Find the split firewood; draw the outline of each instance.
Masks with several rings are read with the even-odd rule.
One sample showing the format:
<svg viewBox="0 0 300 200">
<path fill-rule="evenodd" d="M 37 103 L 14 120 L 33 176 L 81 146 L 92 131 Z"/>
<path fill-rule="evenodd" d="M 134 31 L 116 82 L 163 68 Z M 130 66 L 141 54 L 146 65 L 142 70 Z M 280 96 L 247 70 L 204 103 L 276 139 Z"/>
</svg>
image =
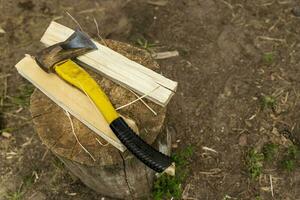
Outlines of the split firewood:
<svg viewBox="0 0 300 200">
<path fill-rule="evenodd" d="M 145 97 L 162 106 L 166 106 L 170 100 L 177 88 L 177 82 L 171 80 L 158 73 L 143 66 L 138 63 L 131 60 L 107 47 L 95 41 L 93 41 L 97 48 L 97 50 L 79 57 L 77 59 L 88 65 L 97 72 L 100 73 L 124 87 L 132 90 L 141 95 L 148 95 Z M 67 39 L 74 31 L 71 29 L 55 22 L 52 22 L 42 37 L 41 42 L 48 46 L 61 42 Z"/>
</svg>

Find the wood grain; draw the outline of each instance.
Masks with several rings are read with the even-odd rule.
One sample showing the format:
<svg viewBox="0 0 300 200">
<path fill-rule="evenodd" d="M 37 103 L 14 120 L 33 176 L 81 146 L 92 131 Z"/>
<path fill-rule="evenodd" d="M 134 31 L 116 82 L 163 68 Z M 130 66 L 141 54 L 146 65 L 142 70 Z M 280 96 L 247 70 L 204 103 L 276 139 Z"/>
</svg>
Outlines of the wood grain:
<svg viewBox="0 0 300 200">
<path fill-rule="evenodd" d="M 148 94 L 147 98 L 162 106 L 166 106 L 170 100 L 176 90 L 177 86 L 177 82 L 173 81 L 150 69 L 145 67 L 138 63 L 131 60 L 111 49 L 94 41 L 95 45 L 97 46 L 98 50 L 88 53 L 82 56 L 78 57 L 78 59 L 88 65 L 95 70 L 100 73 L 124 87 L 128 88 L 142 95 Z M 56 43 L 61 42 L 67 39 L 74 31 L 71 29 L 60 24 L 55 22 L 51 22 L 50 26 L 49 26 L 41 39 L 41 42 L 48 46 L 52 45 Z"/>
</svg>

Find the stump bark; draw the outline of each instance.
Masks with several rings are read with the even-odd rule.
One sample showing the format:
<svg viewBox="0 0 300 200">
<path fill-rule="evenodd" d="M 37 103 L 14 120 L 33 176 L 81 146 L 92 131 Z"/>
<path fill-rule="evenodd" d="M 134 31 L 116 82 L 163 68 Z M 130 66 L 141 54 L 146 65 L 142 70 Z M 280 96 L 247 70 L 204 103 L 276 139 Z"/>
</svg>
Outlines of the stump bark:
<svg viewBox="0 0 300 200">
<path fill-rule="evenodd" d="M 64 163 L 66 167 L 86 185 L 99 193 L 109 197 L 125 199 L 135 199 L 149 196 L 153 184 L 154 172 L 143 164 L 127 151 L 121 152 L 94 133 L 76 118 L 71 117 L 75 132 L 80 142 L 91 154 L 95 159 L 95 161 L 83 150 L 76 140 L 72 131 L 71 123 L 65 112 L 40 91 L 36 89 L 31 97 L 31 103 L 30 108 L 33 119 L 34 127 L 42 142 Z M 133 104 L 118 111 L 122 115 L 134 121 L 139 129 L 139 134 L 145 141 L 166 154 L 170 154 L 171 146 L 171 136 L 166 131 L 162 131 L 167 110 L 147 100 L 143 100 L 157 112 L 156 116 L 140 101 Z M 113 105 L 117 108 L 130 102 L 138 98 L 131 92 L 96 73 L 89 70 L 88 71 L 103 89 L 109 97 Z M 153 70 L 159 70 L 159 66 L 155 60 L 145 51 L 124 43 L 110 40 L 106 40 L 107 45 L 112 49 L 137 62 Z M 99 143 L 96 138 L 101 142 Z"/>
</svg>

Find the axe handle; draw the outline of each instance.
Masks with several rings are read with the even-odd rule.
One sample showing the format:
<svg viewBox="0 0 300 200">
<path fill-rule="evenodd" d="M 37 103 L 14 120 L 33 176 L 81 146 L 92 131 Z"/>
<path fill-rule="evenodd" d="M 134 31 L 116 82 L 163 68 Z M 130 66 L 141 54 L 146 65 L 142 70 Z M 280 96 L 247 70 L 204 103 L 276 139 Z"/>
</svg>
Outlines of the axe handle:
<svg viewBox="0 0 300 200">
<path fill-rule="evenodd" d="M 66 60 L 65 62 L 61 62 L 54 67 L 55 71 L 61 78 L 83 91 L 94 103 L 109 124 L 111 129 L 119 139 L 127 148 L 134 155 L 145 164 L 152 169 L 158 172 L 165 172 L 171 175 L 174 175 L 175 171 L 173 163 L 169 156 L 165 155 L 158 151 L 141 139 L 126 123 L 119 115 L 114 108 L 111 103 L 109 99 L 98 84 L 96 82 L 88 73 L 77 64 L 71 60 Z"/>
<path fill-rule="evenodd" d="M 92 100 L 98 109 L 102 114 L 106 120 L 109 124 L 114 120 L 119 117 L 119 115 L 114 108 L 111 103 L 107 96 L 93 78 L 82 68 L 76 63 L 69 59 L 64 62 L 61 62 L 54 67 L 55 72 L 64 80 L 82 91 Z"/>
<path fill-rule="evenodd" d="M 164 172 L 168 167 L 172 166 L 172 160 L 167 156 L 158 151 L 148 144 L 137 135 L 126 123 L 123 118 L 119 117 L 120 118 L 115 119 L 110 125 L 111 128 L 116 135 L 120 140 L 127 148 L 130 152 L 136 156 L 141 161 L 152 169 L 158 172 Z"/>
</svg>

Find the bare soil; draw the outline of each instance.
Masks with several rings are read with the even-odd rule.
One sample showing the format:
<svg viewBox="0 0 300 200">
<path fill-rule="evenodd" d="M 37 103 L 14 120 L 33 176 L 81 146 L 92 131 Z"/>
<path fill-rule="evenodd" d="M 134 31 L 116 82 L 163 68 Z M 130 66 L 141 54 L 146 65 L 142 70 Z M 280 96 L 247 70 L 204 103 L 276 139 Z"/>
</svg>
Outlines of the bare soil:
<svg viewBox="0 0 300 200">
<path fill-rule="evenodd" d="M 167 130 L 175 134 L 178 147 L 175 151 L 179 151 L 189 145 L 193 145 L 195 152 L 188 167 L 190 172 L 186 181 L 183 185 L 187 199 L 291 199 L 300 199 L 300 174 L 299 159 L 295 164 L 295 169 L 289 172 L 283 169 L 280 163 L 290 145 L 299 143 L 300 135 L 300 115 L 299 110 L 300 78 L 300 47 L 299 32 L 300 19 L 290 11 L 300 4 L 297 0 L 258 0 L 254 1 L 238 0 L 169 0 L 166 5 L 156 6 L 143 1 L 127 0 L 102 1 L 90 0 L 55 0 L 51 1 L 37 0 L 0 0 L 0 27 L 5 31 L 0 31 L 1 130 L 11 133 L 11 137 L 0 136 L 0 199 L 13 199 L 6 196 L 22 193 L 22 199 L 102 199 L 101 195 L 95 193 L 70 175 L 53 155 L 48 152 L 33 130 L 28 105 L 30 90 L 28 82 L 18 75 L 14 66 L 26 53 L 33 54 L 43 47 L 38 40 L 52 19 L 71 27 L 77 26 L 64 11 L 70 13 L 92 37 L 97 37 L 97 30 L 93 18 L 97 19 L 102 37 L 136 44 L 137 39 L 142 38 L 158 45 L 150 51 L 179 50 L 180 56 L 159 61 L 162 74 L 179 82 L 178 91 L 169 104 L 166 122 Z M 269 162 L 264 164 L 262 172 L 257 180 L 252 179 L 247 168 L 246 158 L 249 150 L 253 148 L 260 152 L 264 144 L 271 142 L 279 145 L 279 153 Z M 276 101 L 276 107 L 262 109 L 262 100 L 264 96 L 272 96 Z"/>
</svg>

